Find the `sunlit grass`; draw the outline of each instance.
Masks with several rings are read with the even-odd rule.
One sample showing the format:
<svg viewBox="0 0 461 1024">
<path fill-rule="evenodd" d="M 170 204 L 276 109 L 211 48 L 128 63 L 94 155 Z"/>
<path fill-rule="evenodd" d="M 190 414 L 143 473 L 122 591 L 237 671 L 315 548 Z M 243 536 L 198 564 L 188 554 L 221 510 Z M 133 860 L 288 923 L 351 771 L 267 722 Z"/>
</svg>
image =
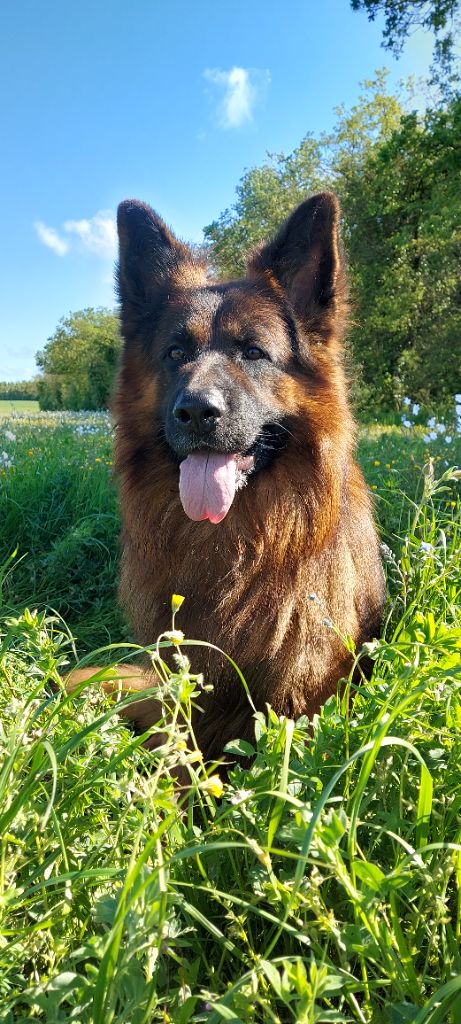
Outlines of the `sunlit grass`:
<svg viewBox="0 0 461 1024">
<path fill-rule="evenodd" d="M 10 418 L 12 414 L 27 414 L 39 411 L 39 401 L 22 399 L 0 399 L 0 420 L 4 418 Z"/>
<path fill-rule="evenodd" d="M 75 632 L 82 651 L 124 636 L 124 625 L 118 612 L 115 597 L 118 555 L 117 544 L 119 521 L 115 492 L 111 479 L 112 463 L 112 439 L 109 418 L 105 413 L 39 413 L 26 417 L 16 417 L 0 425 L 0 453 L 3 448 L 12 464 L 8 469 L 0 465 L 0 519 L 2 526 L 0 541 L 0 558 L 4 559 L 17 548 L 19 564 L 4 589 L 4 599 L 14 610 L 33 603 L 35 607 L 53 608 L 65 617 Z"/>
<path fill-rule="evenodd" d="M 375 497 L 383 529 L 390 595 L 384 636 L 364 652 L 374 660 L 373 678 L 353 685 L 328 702 L 312 726 L 257 715 L 255 757 L 247 767 L 248 744 L 231 744 L 234 765 L 227 778 L 219 765 L 204 765 L 187 732 L 192 700 L 200 700 L 200 681 L 193 676 L 194 647 L 163 640 L 160 690 L 166 716 L 157 726 L 159 749 L 146 751 L 93 681 L 69 698 L 59 681 L 76 652 L 67 627 L 55 614 L 22 610 L 54 607 L 72 626 L 80 655 L 113 641 L 96 659 L 110 664 L 133 655 L 114 605 L 118 519 L 110 475 L 110 439 L 106 421 L 55 418 L 6 424 L 15 441 L 0 433 L 0 445 L 14 460 L 0 478 L 4 553 L 0 584 L 3 606 L 0 648 L 1 704 L 0 833 L 2 840 L 0 874 L 0 1020 L 132 1024 L 205 1022 L 362 1022 L 366 1024 L 458 1024 L 461 1019 L 461 800 L 458 777 L 461 760 L 461 536 L 459 478 L 449 468 L 460 457 L 453 443 L 449 461 L 441 444 L 427 446 L 418 430 L 370 427 L 361 433 L 360 458 Z M 175 627 L 181 629 L 181 607 L 175 599 Z M 7 554 L 18 546 L 17 558 L 7 563 Z"/>
</svg>

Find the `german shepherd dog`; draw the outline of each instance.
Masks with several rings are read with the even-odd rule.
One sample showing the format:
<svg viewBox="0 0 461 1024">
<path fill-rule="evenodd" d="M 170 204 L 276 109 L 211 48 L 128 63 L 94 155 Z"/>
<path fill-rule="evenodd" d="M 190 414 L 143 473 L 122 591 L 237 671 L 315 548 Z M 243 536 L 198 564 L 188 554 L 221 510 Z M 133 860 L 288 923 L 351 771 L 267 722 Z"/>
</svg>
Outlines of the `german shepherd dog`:
<svg viewBox="0 0 461 1024">
<path fill-rule="evenodd" d="M 355 428 L 348 403 L 341 352 L 348 311 L 346 272 L 338 235 L 339 205 L 335 195 L 325 192 L 305 200 L 282 226 L 274 239 L 251 253 L 245 278 L 222 283 L 213 279 L 202 257 L 178 240 L 150 207 L 133 199 L 122 202 L 118 211 L 119 250 L 118 282 L 124 347 L 114 406 L 116 421 L 115 462 L 123 521 L 120 596 L 137 642 L 145 646 L 170 627 L 172 592 L 186 596 L 179 623 L 187 638 L 205 639 L 228 654 L 240 665 L 258 710 L 269 702 L 277 713 L 294 718 L 313 715 L 351 669 L 352 657 L 338 634 L 351 636 L 358 647 L 379 633 L 384 597 L 383 575 L 368 490 L 354 458 Z M 231 738 L 253 738 L 252 712 L 243 688 L 227 660 L 209 647 L 193 648 L 192 670 L 202 672 L 214 691 L 205 694 L 193 728 L 205 757 L 217 758 Z M 147 698 L 134 713 L 143 728 L 156 719 Z"/>
</svg>

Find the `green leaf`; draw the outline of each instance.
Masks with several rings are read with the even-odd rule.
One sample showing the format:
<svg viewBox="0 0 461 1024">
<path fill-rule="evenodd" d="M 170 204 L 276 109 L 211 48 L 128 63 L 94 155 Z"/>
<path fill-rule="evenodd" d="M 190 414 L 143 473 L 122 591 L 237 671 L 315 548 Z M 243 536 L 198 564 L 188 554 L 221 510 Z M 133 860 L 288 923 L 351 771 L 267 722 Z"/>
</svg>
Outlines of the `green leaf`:
<svg viewBox="0 0 461 1024">
<path fill-rule="evenodd" d="M 212 1003 L 213 1012 L 217 1012 L 223 1020 L 227 1021 L 231 1021 L 235 1024 L 244 1024 L 244 1022 L 239 1018 L 235 1012 L 224 1004 L 220 1002 Z"/>
<path fill-rule="evenodd" d="M 408 1003 L 400 1003 L 398 1004 L 388 1005 L 386 1008 L 386 1024 L 406 1024 L 415 1020 L 419 1011 L 419 1007 Z"/>
<path fill-rule="evenodd" d="M 280 973 L 273 963 L 266 960 L 261 960 L 260 966 L 277 995 L 282 999 L 282 985 Z"/>
<path fill-rule="evenodd" d="M 430 817 L 432 808 L 433 788 L 432 776 L 426 766 L 422 763 L 421 768 L 420 785 L 419 790 L 417 810 L 416 843 L 416 847 L 420 848 L 426 844 L 429 831 Z"/>
<path fill-rule="evenodd" d="M 252 744 L 247 741 L 240 739 L 235 739 L 226 744 L 224 748 L 224 752 L 234 754 L 239 756 L 252 757 L 256 752 Z"/>
<path fill-rule="evenodd" d="M 365 887 L 377 893 L 383 891 L 384 887 L 383 884 L 386 880 L 384 873 L 378 866 L 367 861 L 355 860 L 353 864 L 356 875 L 365 885 Z"/>
</svg>

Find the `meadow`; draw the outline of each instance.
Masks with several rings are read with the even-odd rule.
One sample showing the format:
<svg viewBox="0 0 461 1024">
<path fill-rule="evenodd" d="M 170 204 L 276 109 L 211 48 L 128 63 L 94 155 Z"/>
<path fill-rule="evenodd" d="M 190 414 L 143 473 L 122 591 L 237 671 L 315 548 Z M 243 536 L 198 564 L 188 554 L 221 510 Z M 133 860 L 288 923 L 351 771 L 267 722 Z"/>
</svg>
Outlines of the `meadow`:
<svg viewBox="0 0 461 1024">
<path fill-rule="evenodd" d="M 39 411 L 39 405 L 38 401 L 32 400 L 4 399 L 0 399 L 0 420 L 11 417 L 12 415 L 21 414 Z"/>
<path fill-rule="evenodd" d="M 201 680 L 194 675 L 194 638 L 181 638 L 181 600 L 172 597 L 172 628 L 150 650 L 168 720 L 153 728 L 165 734 L 161 749 L 149 752 L 118 716 L 119 707 L 100 693 L 98 676 L 68 697 L 60 679 L 76 660 L 109 665 L 138 654 L 116 604 L 118 513 L 112 470 L 110 418 L 104 413 L 29 413 L 0 420 L 0 837 L 0 1021 L 144 1024 L 232 1021 L 236 1024 L 356 1022 L 363 1024 L 458 1024 L 461 1019 L 461 699 L 461 496 L 461 398 L 444 423 L 407 401 L 400 423 L 361 427 L 358 456 L 375 497 L 389 590 L 384 635 L 355 656 L 359 667 L 364 654 L 374 659 L 373 679 L 347 685 L 327 703 L 312 725 L 257 714 L 255 750 L 236 738 L 230 749 L 234 764 L 227 778 L 217 764 L 205 766 L 187 731 L 192 702 L 200 700 Z"/>
</svg>

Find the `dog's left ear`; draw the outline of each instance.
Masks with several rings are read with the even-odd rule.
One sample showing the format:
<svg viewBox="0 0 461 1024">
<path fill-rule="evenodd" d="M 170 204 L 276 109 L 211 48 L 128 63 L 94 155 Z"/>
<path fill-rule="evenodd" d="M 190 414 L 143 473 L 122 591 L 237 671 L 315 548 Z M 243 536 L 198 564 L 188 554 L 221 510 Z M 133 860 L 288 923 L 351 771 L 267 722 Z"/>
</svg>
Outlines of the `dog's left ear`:
<svg viewBox="0 0 461 1024">
<path fill-rule="evenodd" d="M 313 196 L 301 204 L 282 226 L 273 241 L 259 248 L 250 259 L 248 266 L 249 276 L 263 276 L 268 283 L 282 286 L 296 315 L 306 329 L 320 341 L 328 341 L 333 334 L 338 336 L 345 320 L 347 296 L 347 285 L 344 265 L 339 238 L 339 201 L 333 193 L 325 192 Z"/>
</svg>

